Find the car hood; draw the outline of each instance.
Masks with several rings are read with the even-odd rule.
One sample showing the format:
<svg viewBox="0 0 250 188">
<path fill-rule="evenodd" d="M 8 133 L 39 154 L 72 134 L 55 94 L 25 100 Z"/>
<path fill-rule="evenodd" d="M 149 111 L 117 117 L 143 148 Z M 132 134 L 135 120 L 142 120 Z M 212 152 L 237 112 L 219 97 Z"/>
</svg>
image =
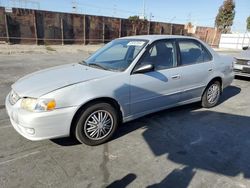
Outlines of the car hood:
<svg viewBox="0 0 250 188">
<path fill-rule="evenodd" d="M 239 54 L 234 57 L 237 59 L 247 60 L 250 61 L 250 50 L 246 50 L 244 51 L 243 51 Z"/>
<path fill-rule="evenodd" d="M 20 79 L 12 85 L 12 89 L 21 97 L 32 97 L 37 98 L 43 95 L 58 89 L 71 85 L 92 80 L 105 77 L 109 75 L 114 74 L 114 72 L 102 70 L 100 69 L 88 67 L 84 65 L 76 64 L 70 64 L 66 65 L 58 66 L 32 73 Z"/>
</svg>

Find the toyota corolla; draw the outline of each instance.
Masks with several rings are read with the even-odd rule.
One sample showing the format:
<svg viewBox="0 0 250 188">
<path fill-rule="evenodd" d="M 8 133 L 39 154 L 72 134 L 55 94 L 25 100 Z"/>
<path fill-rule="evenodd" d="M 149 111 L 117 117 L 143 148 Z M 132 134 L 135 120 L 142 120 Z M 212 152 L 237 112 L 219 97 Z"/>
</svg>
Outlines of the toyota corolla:
<svg viewBox="0 0 250 188">
<path fill-rule="evenodd" d="M 137 36 L 120 38 L 112 41 L 96 52 L 83 62 L 59 66 L 36 72 L 22 78 L 12 85 L 11 91 L 6 98 L 6 108 L 12 124 L 16 131 L 26 138 L 32 140 L 41 140 L 74 135 L 80 142 L 90 145 L 97 145 L 105 142 L 111 138 L 120 123 L 129 121 L 163 109 L 200 101 L 202 106 L 206 108 L 214 107 L 218 102 L 223 89 L 231 84 L 234 77 L 233 68 L 233 58 L 218 55 L 205 43 L 195 38 L 182 36 L 149 35 L 147 36 Z"/>
</svg>

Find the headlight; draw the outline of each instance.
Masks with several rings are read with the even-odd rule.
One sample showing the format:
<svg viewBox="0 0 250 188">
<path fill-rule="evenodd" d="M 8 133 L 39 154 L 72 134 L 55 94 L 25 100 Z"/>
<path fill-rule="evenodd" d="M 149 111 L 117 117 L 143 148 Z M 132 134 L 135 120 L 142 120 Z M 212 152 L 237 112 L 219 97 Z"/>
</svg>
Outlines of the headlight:
<svg viewBox="0 0 250 188">
<path fill-rule="evenodd" d="M 29 111 L 34 112 L 41 112 L 54 110 L 56 106 L 56 103 L 54 99 L 43 99 L 27 98 L 23 98 L 21 102 L 21 108 L 22 108 Z"/>
</svg>

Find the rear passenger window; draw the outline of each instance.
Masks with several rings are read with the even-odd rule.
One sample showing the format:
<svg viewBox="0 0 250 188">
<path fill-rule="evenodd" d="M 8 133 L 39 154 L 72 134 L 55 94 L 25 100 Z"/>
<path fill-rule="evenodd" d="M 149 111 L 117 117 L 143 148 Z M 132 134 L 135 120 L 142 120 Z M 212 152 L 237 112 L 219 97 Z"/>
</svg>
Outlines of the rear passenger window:
<svg viewBox="0 0 250 188">
<path fill-rule="evenodd" d="M 187 41 L 179 41 L 180 52 L 181 60 L 181 65 L 187 65 L 192 64 L 205 62 L 213 60 L 211 54 L 207 52 L 203 46 L 198 42 L 190 40 L 185 40 Z"/>
</svg>

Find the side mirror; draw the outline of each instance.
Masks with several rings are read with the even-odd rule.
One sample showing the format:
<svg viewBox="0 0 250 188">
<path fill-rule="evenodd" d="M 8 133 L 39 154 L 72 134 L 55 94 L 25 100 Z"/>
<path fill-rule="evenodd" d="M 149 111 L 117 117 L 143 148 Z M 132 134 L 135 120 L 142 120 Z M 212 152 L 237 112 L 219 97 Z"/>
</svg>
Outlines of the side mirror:
<svg viewBox="0 0 250 188">
<path fill-rule="evenodd" d="M 249 46 L 246 46 L 241 49 L 245 50 L 249 49 Z"/>
<path fill-rule="evenodd" d="M 145 73 L 150 72 L 154 70 L 154 66 L 151 64 L 146 64 L 142 65 L 136 68 L 133 72 L 136 73 Z"/>
</svg>

